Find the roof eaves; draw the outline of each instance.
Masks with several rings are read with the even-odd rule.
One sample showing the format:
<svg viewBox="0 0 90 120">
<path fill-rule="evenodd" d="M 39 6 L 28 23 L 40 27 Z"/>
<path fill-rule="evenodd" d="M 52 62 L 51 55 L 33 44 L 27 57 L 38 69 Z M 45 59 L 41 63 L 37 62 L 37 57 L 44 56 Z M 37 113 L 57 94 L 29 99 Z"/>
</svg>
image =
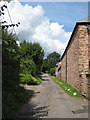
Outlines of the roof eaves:
<svg viewBox="0 0 90 120">
<path fill-rule="evenodd" d="M 72 38 L 76 29 L 78 25 L 90 25 L 90 22 L 77 22 L 72 33 L 69 41 L 63 54 L 61 57 L 61 62 L 67 50 L 69 45 L 72 40 Z"/>
</svg>

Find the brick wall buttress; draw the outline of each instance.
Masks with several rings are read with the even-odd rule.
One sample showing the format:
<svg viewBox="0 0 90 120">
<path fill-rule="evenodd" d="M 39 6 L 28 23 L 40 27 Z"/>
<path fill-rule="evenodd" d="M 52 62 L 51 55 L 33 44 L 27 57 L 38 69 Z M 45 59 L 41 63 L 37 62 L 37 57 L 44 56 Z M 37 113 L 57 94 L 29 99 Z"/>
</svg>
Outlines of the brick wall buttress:
<svg viewBox="0 0 90 120">
<path fill-rule="evenodd" d="M 81 93 L 86 96 L 88 95 L 88 78 L 86 74 L 88 73 L 89 69 L 89 54 L 88 50 L 89 42 L 88 36 L 87 25 L 80 25 L 78 26 L 79 36 L 79 73 L 81 77 Z"/>
</svg>

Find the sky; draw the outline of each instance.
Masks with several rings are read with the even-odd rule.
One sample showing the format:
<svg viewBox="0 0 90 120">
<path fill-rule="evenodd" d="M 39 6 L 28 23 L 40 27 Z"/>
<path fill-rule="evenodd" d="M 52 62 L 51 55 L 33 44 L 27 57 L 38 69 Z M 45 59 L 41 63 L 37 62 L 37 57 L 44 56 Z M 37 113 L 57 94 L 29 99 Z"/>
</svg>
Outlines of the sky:
<svg viewBox="0 0 90 120">
<path fill-rule="evenodd" d="M 81 20 L 87 17 L 88 15 L 88 2 L 41 2 L 22 2 L 20 3 L 19 1 L 15 0 L 8 3 L 7 3 L 11 18 L 14 24 L 15 23 L 20 22 L 20 26 L 17 28 L 15 28 L 16 33 L 19 35 L 19 42 L 23 41 L 25 38 L 25 40 L 33 43 L 33 42 L 37 42 L 41 45 L 45 52 L 45 56 L 55 51 L 59 53 L 63 54 L 64 49 L 65 49 L 68 42 L 75 26 L 76 22 Z M 5 11 L 5 18 L 4 18 L 10 25 L 10 18 L 9 18 L 7 10 L 5 8 L 4 13 Z M 5 2 L 1 2 L 2 5 Z"/>
<path fill-rule="evenodd" d="M 47 16 L 49 18 L 50 22 L 57 22 L 62 25 L 64 25 L 64 27 L 65 31 L 69 32 L 73 31 L 73 28 L 77 21 L 79 21 L 87 17 L 88 15 L 88 2 L 43 2 L 45 3 L 41 2 L 36 3 L 38 2 L 28 2 L 24 3 L 26 2 L 21 2 L 22 5 L 28 4 L 34 7 L 38 5 L 41 5 L 43 7 L 44 11 L 45 11 L 44 16 Z"/>
</svg>

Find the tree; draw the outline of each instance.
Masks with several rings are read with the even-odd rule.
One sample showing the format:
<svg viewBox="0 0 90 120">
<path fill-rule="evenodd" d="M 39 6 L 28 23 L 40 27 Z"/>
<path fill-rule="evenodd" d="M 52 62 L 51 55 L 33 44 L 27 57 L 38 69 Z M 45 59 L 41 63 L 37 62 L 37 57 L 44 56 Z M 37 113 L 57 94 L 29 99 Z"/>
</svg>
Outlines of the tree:
<svg viewBox="0 0 90 120">
<path fill-rule="evenodd" d="M 36 66 L 33 60 L 31 59 L 26 58 L 22 58 L 20 64 L 20 72 L 24 74 L 29 73 L 27 74 L 32 74 L 32 76 L 35 76 L 36 74 Z"/>
<path fill-rule="evenodd" d="M 41 66 L 43 62 L 44 52 L 42 49 L 42 48 L 39 43 L 33 43 L 32 48 L 32 57 L 36 65 L 37 70 L 37 74 L 41 72 Z"/>
<path fill-rule="evenodd" d="M 60 54 L 56 52 L 52 52 L 54 53 L 49 54 L 45 60 L 43 60 L 42 71 L 45 72 L 46 71 L 50 71 L 50 69 L 55 67 L 56 63 L 58 63 L 60 60 Z"/>
<path fill-rule="evenodd" d="M 13 105 L 15 110 L 16 110 L 17 109 L 16 102 L 18 101 L 17 105 L 19 105 L 19 102 L 22 102 L 18 100 L 20 99 L 19 98 L 21 97 L 20 93 L 18 97 L 18 93 L 20 89 L 21 91 L 21 87 L 19 85 L 19 77 L 20 65 L 20 61 L 19 48 L 17 44 L 16 45 L 16 40 L 14 35 L 11 32 L 10 35 L 6 29 L 2 29 L 2 103 L 3 107 L 2 112 L 3 118 L 7 118 L 13 116 L 14 112 L 11 111 L 15 111 L 12 109 Z"/>
<path fill-rule="evenodd" d="M 26 59 L 24 58 L 32 59 L 36 66 L 36 72 L 38 75 L 41 71 L 41 67 L 43 60 L 44 54 L 44 50 L 43 52 L 42 48 L 39 43 L 32 43 L 26 42 L 24 39 L 24 41 L 20 43 L 20 51 L 22 58 Z"/>
<path fill-rule="evenodd" d="M 50 74 L 53 75 L 55 74 L 55 67 L 50 69 Z"/>
<path fill-rule="evenodd" d="M 3 75 L 2 73 L 3 77 L 3 84 L 7 86 L 8 85 L 12 83 L 14 86 L 14 88 L 16 83 L 17 84 L 18 84 L 19 80 L 18 81 L 19 77 L 20 63 L 20 61 L 19 49 L 18 44 L 17 46 L 15 38 L 14 34 L 10 33 L 10 35 L 6 29 L 2 29 L 2 54 L 3 52 L 2 57 L 2 67 L 3 73 L 2 71 Z M 14 85 L 13 83 L 15 83 Z"/>
<path fill-rule="evenodd" d="M 42 70 L 44 72 L 48 71 L 48 68 L 47 59 L 43 59 Z"/>
</svg>

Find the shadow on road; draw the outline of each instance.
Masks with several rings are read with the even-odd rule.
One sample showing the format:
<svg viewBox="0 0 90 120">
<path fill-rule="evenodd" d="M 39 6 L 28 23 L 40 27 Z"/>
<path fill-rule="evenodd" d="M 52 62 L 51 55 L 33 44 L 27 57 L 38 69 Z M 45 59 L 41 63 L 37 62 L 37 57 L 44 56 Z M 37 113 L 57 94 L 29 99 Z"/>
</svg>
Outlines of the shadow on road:
<svg viewBox="0 0 90 120">
<path fill-rule="evenodd" d="M 49 79 L 44 79 L 46 78 L 43 79 L 42 77 L 42 81 L 49 81 Z"/>
<path fill-rule="evenodd" d="M 49 106 L 40 106 L 42 107 L 37 107 L 34 109 L 35 113 L 33 116 L 35 118 L 42 118 L 47 116 L 48 114 L 48 110 L 49 112 L 48 107 Z"/>
<path fill-rule="evenodd" d="M 42 78 L 42 81 L 49 81 L 50 80 L 48 76 L 43 75 L 41 78 Z"/>
<path fill-rule="evenodd" d="M 23 105 L 18 113 L 16 119 L 15 117 L 16 120 L 19 119 L 25 119 L 26 120 L 30 118 L 30 119 L 34 119 L 37 120 L 39 118 L 43 118 L 47 116 L 48 114 L 48 110 L 49 112 L 48 106 L 37 106 L 37 105 L 30 102 L 30 99 L 28 103 Z M 38 93 L 39 95 L 39 92 L 35 92 L 32 90 L 27 90 L 30 94 L 31 97 L 35 97 Z"/>
</svg>

